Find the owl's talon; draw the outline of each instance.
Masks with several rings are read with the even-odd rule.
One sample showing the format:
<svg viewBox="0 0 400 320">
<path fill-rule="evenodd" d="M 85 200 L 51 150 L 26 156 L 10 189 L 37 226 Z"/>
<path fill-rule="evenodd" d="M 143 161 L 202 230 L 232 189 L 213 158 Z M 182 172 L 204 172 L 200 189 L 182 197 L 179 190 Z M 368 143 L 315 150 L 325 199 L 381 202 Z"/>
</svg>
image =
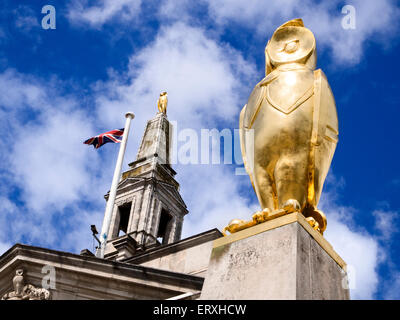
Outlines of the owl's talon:
<svg viewBox="0 0 400 320">
<path fill-rule="evenodd" d="M 313 229 L 319 232 L 320 232 L 319 223 L 312 217 L 307 217 L 306 219 L 307 221 Z"/>
<path fill-rule="evenodd" d="M 244 223 L 244 221 L 239 219 L 235 219 L 231 220 L 226 228 L 226 230 L 232 233 L 236 232 L 239 227 Z"/>
<path fill-rule="evenodd" d="M 253 213 L 252 219 L 256 224 L 265 222 L 268 218 L 271 212 L 270 209 L 266 208 L 265 208 L 261 211 L 257 211 L 254 215 Z"/>
<path fill-rule="evenodd" d="M 313 218 L 317 223 L 318 221 L 318 230 L 323 236 L 323 234 L 326 229 L 327 224 L 327 220 L 325 215 L 322 211 L 315 208 L 316 207 L 308 206 L 303 210 L 303 214 L 306 219 L 311 218 Z"/>
<path fill-rule="evenodd" d="M 262 211 L 259 211 L 255 213 L 252 216 L 252 220 L 257 223 L 262 223 L 264 220 L 264 215 Z"/>
<path fill-rule="evenodd" d="M 298 212 L 301 210 L 301 207 L 298 201 L 294 199 L 289 199 L 284 203 L 283 208 L 287 213 Z"/>
</svg>

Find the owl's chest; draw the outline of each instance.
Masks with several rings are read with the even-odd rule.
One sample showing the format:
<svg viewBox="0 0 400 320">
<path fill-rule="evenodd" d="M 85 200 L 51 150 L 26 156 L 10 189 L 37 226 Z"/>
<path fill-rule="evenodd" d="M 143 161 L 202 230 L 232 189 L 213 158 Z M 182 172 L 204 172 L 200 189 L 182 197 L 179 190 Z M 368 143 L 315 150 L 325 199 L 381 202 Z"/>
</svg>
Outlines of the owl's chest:
<svg viewBox="0 0 400 320">
<path fill-rule="evenodd" d="M 312 97 L 314 89 L 314 76 L 312 71 L 305 70 L 297 71 L 286 71 L 282 72 L 270 83 L 266 85 L 265 92 L 265 98 L 272 107 L 285 114 L 289 114 L 298 108 L 306 101 Z"/>
</svg>

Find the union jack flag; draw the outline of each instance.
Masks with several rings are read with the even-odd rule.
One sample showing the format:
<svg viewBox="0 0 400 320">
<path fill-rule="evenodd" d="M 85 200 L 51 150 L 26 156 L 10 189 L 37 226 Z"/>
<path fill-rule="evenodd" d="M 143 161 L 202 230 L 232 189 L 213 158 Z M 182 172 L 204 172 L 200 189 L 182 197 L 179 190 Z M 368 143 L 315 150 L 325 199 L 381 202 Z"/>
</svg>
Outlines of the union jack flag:
<svg viewBox="0 0 400 320">
<path fill-rule="evenodd" d="M 117 129 L 106 132 L 93 137 L 88 139 L 89 140 L 84 141 L 84 144 L 93 145 L 95 149 L 99 148 L 103 145 L 109 142 L 119 143 L 122 141 L 123 131 L 124 133 L 124 128 L 120 129 Z"/>
</svg>

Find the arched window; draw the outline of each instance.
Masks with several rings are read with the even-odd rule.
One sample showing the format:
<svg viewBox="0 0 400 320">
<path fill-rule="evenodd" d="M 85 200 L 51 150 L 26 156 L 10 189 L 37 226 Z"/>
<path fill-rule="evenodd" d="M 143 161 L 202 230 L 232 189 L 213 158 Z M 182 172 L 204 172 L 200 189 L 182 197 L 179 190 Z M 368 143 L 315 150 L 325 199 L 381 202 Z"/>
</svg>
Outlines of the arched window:
<svg viewBox="0 0 400 320">
<path fill-rule="evenodd" d="M 126 203 L 118 207 L 119 221 L 118 232 L 118 236 L 121 236 L 127 233 L 128 226 L 131 208 L 132 203 L 130 202 L 128 203 Z"/>
<path fill-rule="evenodd" d="M 170 223 L 172 219 L 172 217 L 168 212 L 167 210 L 163 209 L 162 208 L 161 212 L 157 234 L 157 239 L 161 244 L 165 244 L 168 243 L 168 237 L 170 229 Z"/>
</svg>

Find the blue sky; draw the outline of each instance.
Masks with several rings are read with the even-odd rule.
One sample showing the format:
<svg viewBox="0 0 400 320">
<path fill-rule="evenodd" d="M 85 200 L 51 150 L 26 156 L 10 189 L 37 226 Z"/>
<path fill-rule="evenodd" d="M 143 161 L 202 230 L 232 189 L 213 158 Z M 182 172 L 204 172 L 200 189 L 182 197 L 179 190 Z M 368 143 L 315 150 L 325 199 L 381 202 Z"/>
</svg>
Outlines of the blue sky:
<svg viewBox="0 0 400 320">
<path fill-rule="evenodd" d="M 318 65 L 326 74 L 335 96 L 339 120 L 339 141 L 320 204 L 328 218 L 327 238 L 350 267 L 353 299 L 400 299 L 399 216 L 398 124 L 400 96 L 398 55 L 399 9 L 397 1 L 268 1 L 194 1 L 83 0 L 42 2 L 4 0 L 0 6 L 0 117 L 2 138 L 0 144 L 0 253 L 18 242 L 74 252 L 93 247 L 89 226 L 94 223 L 100 228 L 105 206 L 103 195 L 108 191 L 119 146 L 110 144 L 96 151 L 81 142 L 96 134 L 123 126 L 125 111 L 135 112 L 124 165 L 134 160 L 146 121 L 155 115 L 157 95 L 165 89 L 169 93 L 168 118 L 178 123 L 178 130 L 190 128 L 198 131 L 202 128 L 237 129 L 239 113 L 254 85 L 264 77 L 264 47 L 275 29 L 288 20 L 300 17 L 314 33 L 317 41 Z M 184 237 L 216 227 L 221 228 L 233 217 L 248 219 L 259 207 L 248 177 L 235 175 L 235 165 L 178 164 L 174 168 L 190 213 L 186 218 L 183 233 Z M 42 6 L 52 4 L 56 10 L 56 30 L 42 30 Z M 356 26 L 354 30 L 342 28 L 342 6 L 352 4 L 356 13 Z"/>
</svg>

